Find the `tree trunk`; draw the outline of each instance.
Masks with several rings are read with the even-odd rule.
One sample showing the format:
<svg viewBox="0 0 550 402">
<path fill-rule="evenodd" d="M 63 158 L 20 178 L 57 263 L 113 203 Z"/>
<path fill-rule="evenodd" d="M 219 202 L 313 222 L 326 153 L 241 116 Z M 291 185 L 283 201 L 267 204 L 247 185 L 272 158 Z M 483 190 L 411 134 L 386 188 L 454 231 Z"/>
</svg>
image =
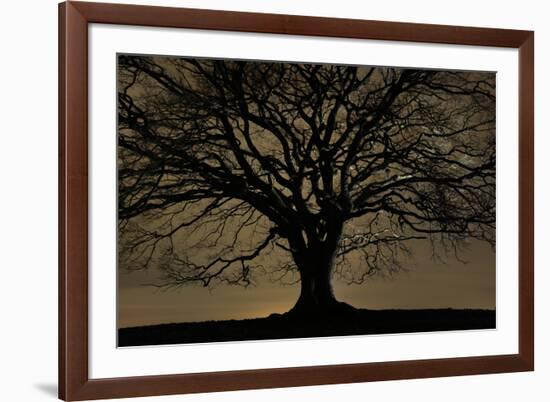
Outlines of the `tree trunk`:
<svg viewBox="0 0 550 402">
<path fill-rule="evenodd" d="M 334 297 L 332 282 L 332 273 L 335 261 L 336 248 L 333 250 L 322 249 L 310 250 L 295 258 L 301 277 L 301 290 L 300 295 L 294 307 L 290 310 L 290 314 L 302 316 L 305 318 L 318 318 L 347 311 L 354 308 L 344 303 L 340 302 Z"/>
<path fill-rule="evenodd" d="M 321 257 L 314 260 L 306 262 L 306 266 L 300 267 L 301 283 L 300 295 L 296 304 L 292 309 L 304 313 L 319 313 L 337 303 L 333 293 L 332 282 L 332 266 L 331 261 L 321 261 Z"/>
</svg>

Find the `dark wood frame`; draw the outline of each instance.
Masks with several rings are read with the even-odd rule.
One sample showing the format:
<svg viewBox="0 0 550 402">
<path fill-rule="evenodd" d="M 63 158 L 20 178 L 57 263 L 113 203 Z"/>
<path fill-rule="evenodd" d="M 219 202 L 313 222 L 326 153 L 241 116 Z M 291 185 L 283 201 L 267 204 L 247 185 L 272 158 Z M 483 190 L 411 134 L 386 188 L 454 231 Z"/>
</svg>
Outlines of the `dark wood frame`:
<svg viewBox="0 0 550 402">
<path fill-rule="evenodd" d="M 526 31 L 341 19 L 146 6 L 72 2 L 59 4 L 59 398 L 66 400 L 78 400 L 282 387 L 494 373 L 534 370 L 534 283 L 533 268 L 534 200 L 534 32 Z M 88 23 L 99 23 L 318 36 L 504 47 L 519 48 L 519 354 L 507 355 L 303 367 L 100 379 L 89 379 L 88 372 L 88 83 Z"/>
</svg>

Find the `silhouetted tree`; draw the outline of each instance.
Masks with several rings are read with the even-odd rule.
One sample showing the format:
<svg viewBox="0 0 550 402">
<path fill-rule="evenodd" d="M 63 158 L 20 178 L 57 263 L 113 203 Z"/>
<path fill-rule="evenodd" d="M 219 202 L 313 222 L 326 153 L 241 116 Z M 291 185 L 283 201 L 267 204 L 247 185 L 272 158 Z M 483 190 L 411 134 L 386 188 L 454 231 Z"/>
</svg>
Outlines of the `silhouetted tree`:
<svg viewBox="0 0 550 402">
<path fill-rule="evenodd" d="M 390 68 L 130 56 L 119 56 L 119 159 L 119 227 L 126 240 L 121 251 L 129 267 L 142 268 L 156 261 L 163 273 L 161 288 L 196 283 L 208 286 L 221 282 L 244 285 L 252 283 L 254 270 L 268 269 L 261 261 L 275 249 L 289 258 L 272 265 L 272 275 L 283 282 L 290 277 L 301 284 L 301 293 L 293 311 L 305 314 L 332 311 L 344 306 L 333 296 L 332 277 L 337 273 L 347 282 L 360 283 L 375 273 L 399 269 L 398 255 L 412 239 L 429 239 L 437 250 L 455 251 L 468 237 L 494 242 L 495 208 L 495 75 L 487 73 L 421 70 Z M 180 232 L 194 247 L 181 250 L 174 239 Z M 199 244 L 202 252 L 192 257 Z"/>
</svg>

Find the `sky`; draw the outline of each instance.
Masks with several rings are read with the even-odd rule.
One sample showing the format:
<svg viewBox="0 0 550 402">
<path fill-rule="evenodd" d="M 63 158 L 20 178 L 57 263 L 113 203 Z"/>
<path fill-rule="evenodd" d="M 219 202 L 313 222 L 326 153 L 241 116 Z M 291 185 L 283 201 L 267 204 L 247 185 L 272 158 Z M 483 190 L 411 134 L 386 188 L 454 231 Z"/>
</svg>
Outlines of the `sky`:
<svg viewBox="0 0 550 402">
<path fill-rule="evenodd" d="M 358 308 L 381 309 L 451 308 L 471 308 L 496 309 L 496 273 L 495 254 L 490 245 L 479 241 L 472 241 L 469 247 L 461 255 L 461 262 L 451 257 L 444 262 L 433 260 L 427 244 L 417 244 L 404 265 L 404 270 L 390 277 L 373 277 L 361 285 L 348 285 L 338 280 L 334 281 L 335 296 L 338 300 L 347 302 Z M 299 285 L 285 286 L 270 282 L 265 278 L 261 278 L 256 286 L 246 288 L 222 285 L 212 290 L 197 286 L 187 286 L 174 290 L 163 291 L 142 284 L 155 282 L 158 274 L 153 267 L 147 271 L 119 272 L 118 327 L 127 327 L 167 323 L 264 317 L 272 313 L 283 313 L 292 307 L 299 295 Z"/>
</svg>

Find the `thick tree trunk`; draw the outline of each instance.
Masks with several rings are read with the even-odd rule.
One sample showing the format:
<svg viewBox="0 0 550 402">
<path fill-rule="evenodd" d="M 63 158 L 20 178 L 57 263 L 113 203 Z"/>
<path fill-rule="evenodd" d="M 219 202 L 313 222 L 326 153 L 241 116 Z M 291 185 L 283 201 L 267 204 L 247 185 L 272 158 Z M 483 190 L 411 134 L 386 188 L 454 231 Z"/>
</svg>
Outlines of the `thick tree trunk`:
<svg viewBox="0 0 550 402">
<path fill-rule="evenodd" d="M 321 318 L 326 316 L 340 313 L 346 311 L 353 310 L 353 308 L 345 303 L 339 302 L 334 295 L 332 283 L 332 273 L 335 261 L 336 247 L 332 250 L 323 249 L 309 250 L 296 259 L 299 269 L 301 277 L 301 290 L 300 295 L 294 307 L 290 310 L 290 314 L 297 315 L 307 318 Z"/>
<path fill-rule="evenodd" d="M 301 288 L 300 295 L 293 309 L 297 312 L 311 314 L 320 313 L 332 308 L 337 302 L 333 292 L 332 281 L 332 265 L 330 261 L 321 261 L 317 258 L 307 263 L 307 265 L 300 268 L 301 282 Z"/>
<path fill-rule="evenodd" d="M 289 238 L 292 254 L 300 274 L 301 288 L 300 295 L 295 305 L 287 314 L 304 319 L 322 320 L 328 317 L 336 317 L 344 313 L 356 310 L 351 305 L 337 301 L 334 295 L 332 283 L 332 279 L 338 247 L 343 228 L 343 221 L 339 216 L 339 208 L 326 212 L 325 217 L 318 221 L 323 225 L 307 228 L 303 232 L 293 233 Z"/>
</svg>

